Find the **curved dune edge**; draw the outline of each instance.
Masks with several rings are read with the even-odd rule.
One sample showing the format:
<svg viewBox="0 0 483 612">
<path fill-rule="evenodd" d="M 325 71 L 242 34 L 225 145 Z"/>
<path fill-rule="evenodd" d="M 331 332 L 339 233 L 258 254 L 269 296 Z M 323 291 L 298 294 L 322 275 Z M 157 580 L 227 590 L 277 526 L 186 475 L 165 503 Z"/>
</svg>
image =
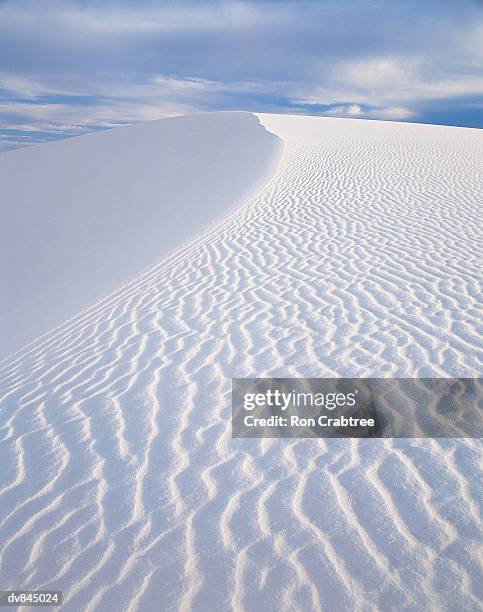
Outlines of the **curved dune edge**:
<svg viewBox="0 0 483 612">
<path fill-rule="evenodd" d="M 324 125 L 317 145 L 286 141 L 277 171 L 262 191 L 197 240 L 0 366 L 1 454 L 0 573 L 5 587 L 64 589 L 65 610 L 141 610 L 157 608 L 191 610 L 294 610 L 479 609 L 481 598 L 479 551 L 482 535 L 478 485 L 481 442 L 473 440 L 232 440 L 230 422 L 230 376 L 478 376 L 481 367 L 479 344 L 478 155 L 481 137 L 474 131 L 368 122 L 314 119 L 308 137 Z"/>
<path fill-rule="evenodd" d="M 0 356 L 12 352 L 108 295 L 181 246 L 188 243 L 239 204 L 256 193 L 272 176 L 281 153 L 281 141 L 263 128 L 253 114 L 241 112 L 220 112 L 166 119 L 112 130 L 7 153 L 0 156 L 0 183 L 2 187 L 2 219 L 0 241 L 0 259 L 5 263 L 1 273 L 3 298 L 0 305 Z"/>
</svg>

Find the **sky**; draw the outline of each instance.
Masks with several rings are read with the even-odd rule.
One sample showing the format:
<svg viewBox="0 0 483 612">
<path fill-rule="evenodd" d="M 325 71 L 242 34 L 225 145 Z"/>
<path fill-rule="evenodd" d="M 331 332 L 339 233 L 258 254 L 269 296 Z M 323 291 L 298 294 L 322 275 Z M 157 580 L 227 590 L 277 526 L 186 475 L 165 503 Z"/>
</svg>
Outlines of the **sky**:
<svg viewBox="0 0 483 612">
<path fill-rule="evenodd" d="M 67 0 L 0 0 L 0 151 L 131 123 L 202 111 L 241 110 L 419 122 L 474 127 L 483 127 L 483 0 L 295 0 L 220 1 Z"/>
</svg>

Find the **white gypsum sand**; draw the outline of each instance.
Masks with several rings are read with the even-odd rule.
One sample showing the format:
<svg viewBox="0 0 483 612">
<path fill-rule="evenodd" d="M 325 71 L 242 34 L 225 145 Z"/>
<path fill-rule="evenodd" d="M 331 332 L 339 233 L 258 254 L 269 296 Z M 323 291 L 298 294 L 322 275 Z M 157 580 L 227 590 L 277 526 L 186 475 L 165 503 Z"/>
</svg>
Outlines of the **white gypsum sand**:
<svg viewBox="0 0 483 612">
<path fill-rule="evenodd" d="M 263 184 L 277 159 L 281 141 L 264 129 L 252 114 L 240 112 L 219 112 L 154 121 L 44 145 L 0 154 L 1 217 L 0 234 L 0 260 L 2 264 L 2 293 L 6 297 L 0 301 L 0 358 L 61 323 L 115 290 L 174 249 L 187 242 Z"/>
<path fill-rule="evenodd" d="M 249 376 L 477 376 L 481 373 L 479 209 L 478 156 L 482 143 L 479 130 L 374 121 L 259 115 L 262 124 L 284 143 L 270 138 L 257 163 L 264 167 L 239 189 L 258 192 L 227 211 L 237 198 L 221 191 L 224 205 L 214 209 L 201 198 L 196 203 L 210 221 L 223 212 L 230 213 L 204 233 L 162 258 L 166 246 L 160 237 L 158 263 L 136 279 L 35 341 L 0 364 L 1 397 L 0 588 L 63 589 L 66 610 L 356 610 L 481 610 L 481 492 L 478 479 L 481 448 L 479 440 L 232 440 L 230 418 L 230 378 Z M 169 159 L 154 131 L 146 127 L 133 147 L 144 146 Z M 227 114 L 227 139 L 220 142 L 212 177 L 230 137 L 239 138 L 237 114 Z M 256 120 L 245 122 L 245 138 L 267 139 Z M 84 138 L 85 155 L 95 154 L 95 137 Z M 185 184 L 202 184 L 193 166 Z M 56 172 L 70 174 L 59 154 Z"/>
</svg>

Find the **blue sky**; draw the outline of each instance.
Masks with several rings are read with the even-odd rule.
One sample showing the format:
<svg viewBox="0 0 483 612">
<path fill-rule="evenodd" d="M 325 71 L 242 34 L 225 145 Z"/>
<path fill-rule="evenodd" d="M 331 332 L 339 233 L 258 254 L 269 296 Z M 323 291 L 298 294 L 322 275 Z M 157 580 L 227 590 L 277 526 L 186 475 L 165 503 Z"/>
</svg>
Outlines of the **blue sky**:
<svg viewBox="0 0 483 612">
<path fill-rule="evenodd" d="M 478 127 L 483 126 L 483 0 L 375 0 L 299 1 L 261 0 L 254 2 L 234 1 L 92 1 L 0 0 L 0 149 L 4 150 L 124 124 L 192 112 L 231 109 L 397 120 Z"/>
</svg>

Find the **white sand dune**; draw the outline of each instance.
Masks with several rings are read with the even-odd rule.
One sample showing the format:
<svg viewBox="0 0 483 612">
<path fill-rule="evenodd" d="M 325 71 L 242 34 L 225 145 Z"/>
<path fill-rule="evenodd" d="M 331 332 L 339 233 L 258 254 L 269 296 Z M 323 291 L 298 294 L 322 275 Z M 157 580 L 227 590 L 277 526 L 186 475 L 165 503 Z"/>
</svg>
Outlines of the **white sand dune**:
<svg viewBox="0 0 483 612">
<path fill-rule="evenodd" d="M 264 130 L 255 116 L 241 112 L 221 112 L 156 121 L 0 154 L 0 177 L 2 208 L 2 221 L 0 225 L 0 256 L 4 298 L 0 303 L 0 358 L 12 352 L 115 290 L 174 249 L 189 241 L 219 217 L 251 195 L 273 170 L 281 144 L 278 138 Z"/>
<path fill-rule="evenodd" d="M 245 139 L 266 143 L 235 196 L 224 194 L 216 213 L 227 215 L 175 252 L 160 239 L 158 263 L 126 285 L 0 363 L 0 588 L 63 589 L 66 610 L 449 610 L 482 610 L 480 440 L 232 440 L 230 420 L 230 378 L 249 376 L 479 376 L 481 372 L 480 296 L 481 260 L 478 156 L 482 142 L 479 130 L 371 121 L 260 115 L 261 123 L 284 143 L 267 135 L 255 120 L 224 114 L 227 139 L 218 144 L 216 166 L 230 142 L 230 121 L 237 139 L 241 120 Z M 37 148 L 38 162 L 51 151 L 50 145 Z M 188 182 L 202 182 L 192 167 Z M 143 138 L 151 138 L 151 127 L 144 128 Z M 243 189 L 254 194 L 239 201 Z M 203 208 L 208 191 L 196 203 Z"/>
</svg>

